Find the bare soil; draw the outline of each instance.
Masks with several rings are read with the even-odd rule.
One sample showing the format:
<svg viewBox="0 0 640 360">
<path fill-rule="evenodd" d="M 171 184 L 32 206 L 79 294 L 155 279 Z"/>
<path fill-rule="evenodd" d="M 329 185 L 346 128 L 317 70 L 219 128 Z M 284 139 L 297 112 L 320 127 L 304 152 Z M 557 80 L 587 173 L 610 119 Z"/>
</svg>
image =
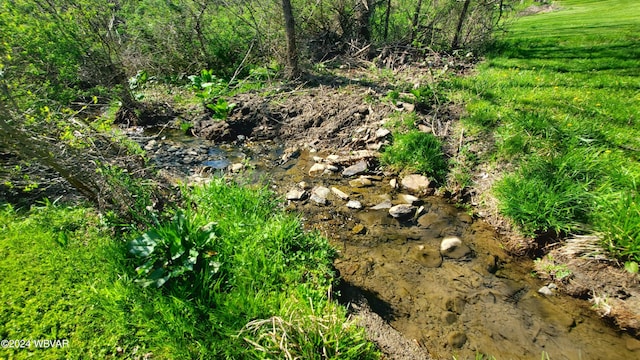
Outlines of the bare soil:
<svg viewBox="0 0 640 360">
<path fill-rule="evenodd" d="M 352 149 L 360 148 L 363 144 L 358 141 L 363 139 L 362 135 L 366 135 L 368 130 L 380 126 L 380 122 L 393 110 L 386 104 L 368 104 L 364 102 L 362 94 L 350 93 L 360 89 L 355 87 L 343 89 L 337 92 L 325 87 L 314 88 L 268 96 L 257 94 L 244 94 L 236 96 L 232 101 L 237 105 L 227 121 L 203 120 L 197 122 L 194 130 L 200 136 L 212 140 L 225 142 L 237 140 L 239 135 L 255 140 L 278 140 L 293 144 L 307 145 L 318 148 L 329 148 Z M 372 89 L 368 92 L 375 94 Z"/>
</svg>

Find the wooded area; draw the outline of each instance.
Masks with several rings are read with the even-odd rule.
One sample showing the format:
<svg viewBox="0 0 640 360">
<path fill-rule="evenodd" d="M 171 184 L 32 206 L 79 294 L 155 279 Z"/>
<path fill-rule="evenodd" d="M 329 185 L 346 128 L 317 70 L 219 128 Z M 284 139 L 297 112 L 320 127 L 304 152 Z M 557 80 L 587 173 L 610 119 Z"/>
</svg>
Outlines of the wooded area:
<svg viewBox="0 0 640 360">
<path fill-rule="evenodd" d="M 132 91 L 142 76 L 177 85 L 186 84 L 188 76 L 206 70 L 216 78 L 233 81 L 252 75 L 268 67 L 288 79 L 295 79 L 318 63 L 340 56 L 356 56 L 370 60 L 387 50 L 401 48 L 417 53 L 432 51 L 455 52 L 480 51 L 487 45 L 493 31 L 503 20 L 509 2 L 500 0 L 463 1 L 443 0 L 422 1 L 390 0 L 273 1 L 269 0 L 236 1 L 232 0 L 205 1 L 115 0 L 90 1 L 84 0 L 11 0 L 0 4 L 0 32 L 4 34 L 0 49 L 1 102 L 3 109 L 1 150 L 5 157 L 18 157 L 54 170 L 89 199 L 102 207 L 123 200 L 110 198 L 95 178 L 99 168 L 121 164 L 113 155 L 113 148 L 119 156 L 131 156 L 125 146 L 100 134 L 105 125 L 88 122 L 98 108 L 117 100 L 121 104 L 115 121 L 136 123 L 142 117 L 153 117 L 154 107 L 136 98 Z M 17 171 L 3 171 L 4 187 L 21 186 L 18 181 L 8 179 Z M 76 161 L 77 156 L 94 152 L 91 161 Z M 38 185 L 25 180 L 22 188 Z M 128 174 L 140 174 L 145 172 L 130 170 Z M 20 167 L 19 174 L 29 167 Z"/>
</svg>

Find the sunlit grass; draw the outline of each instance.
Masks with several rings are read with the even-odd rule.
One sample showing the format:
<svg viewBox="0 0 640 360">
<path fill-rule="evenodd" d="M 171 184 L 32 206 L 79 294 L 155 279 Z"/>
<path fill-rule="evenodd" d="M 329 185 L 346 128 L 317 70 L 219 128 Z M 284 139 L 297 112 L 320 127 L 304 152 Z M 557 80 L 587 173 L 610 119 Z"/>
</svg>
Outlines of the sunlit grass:
<svg viewBox="0 0 640 360">
<path fill-rule="evenodd" d="M 78 207 L 42 206 L 23 213 L 4 206 L 0 211 L 0 275 L 3 281 L 0 291 L 0 334 L 3 339 L 67 339 L 70 345 L 60 349 L 3 349 L 1 354 L 15 359 L 104 358 L 212 359 L 283 358 L 288 354 L 297 358 L 373 359 L 379 356 L 373 345 L 366 340 L 363 329 L 346 320 L 346 310 L 331 299 L 331 291 L 335 281 L 332 263 L 335 252 L 320 234 L 304 232 L 298 218 L 283 213 L 276 198 L 264 187 L 253 189 L 218 180 L 203 188 L 184 189 L 187 210 L 183 210 L 194 230 L 215 222 L 217 238 L 208 256 L 215 257 L 224 269 L 219 278 L 213 280 L 184 276 L 161 288 L 142 286 L 135 282 L 138 260 L 127 254 L 127 242 L 139 234 L 129 234 L 127 239 L 113 239 L 94 210 Z M 163 222 L 164 234 L 169 233 L 176 222 Z M 195 285 L 209 290 L 191 291 Z M 190 233 L 175 232 L 188 237 Z"/>
<path fill-rule="evenodd" d="M 568 0 L 555 2 L 560 8 L 554 12 L 523 17 L 502 37 L 475 77 L 457 80 L 457 85 L 469 100 L 464 124 L 471 131 L 496 142 L 484 161 L 516 164 L 519 170 L 507 176 L 495 188 L 504 213 L 514 219 L 529 235 L 550 230 L 562 232 L 596 231 L 602 234 L 605 246 L 621 258 L 640 259 L 640 237 L 633 227 L 640 222 L 640 214 L 622 209 L 634 209 L 639 189 L 640 169 L 640 38 L 640 3 L 632 0 L 600 1 Z"/>
<path fill-rule="evenodd" d="M 384 149 L 381 158 L 381 163 L 399 171 L 418 172 L 426 175 L 432 177 L 439 183 L 443 182 L 447 173 L 447 162 L 444 156 L 441 142 L 437 137 L 430 133 L 426 133 L 416 130 L 412 130 L 405 133 L 395 132 L 392 145 Z"/>
</svg>

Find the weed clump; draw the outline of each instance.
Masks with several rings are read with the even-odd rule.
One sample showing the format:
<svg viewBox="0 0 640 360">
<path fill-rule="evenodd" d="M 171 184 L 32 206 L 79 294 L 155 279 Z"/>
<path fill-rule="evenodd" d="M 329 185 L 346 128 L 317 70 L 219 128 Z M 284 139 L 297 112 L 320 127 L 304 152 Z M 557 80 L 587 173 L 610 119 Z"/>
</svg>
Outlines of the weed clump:
<svg viewBox="0 0 640 360">
<path fill-rule="evenodd" d="M 589 183 L 580 172 L 571 170 L 572 163 L 568 163 L 568 159 L 563 157 L 555 158 L 550 160 L 536 157 L 527 162 L 515 173 L 508 175 L 495 185 L 494 191 L 501 203 L 501 209 L 502 213 L 514 220 L 522 229 L 525 235 L 532 236 L 550 231 L 560 234 L 578 231 L 588 219 L 592 205 L 593 199 L 588 191 Z"/>
<path fill-rule="evenodd" d="M 636 192 L 615 193 L 610 196 L 600 198 L 598 202 L 599 206 L 597 217 L 598 230 L 602 233 L 604 247 L 616 257 L 633 261 L 640 262 L 640 194 Z"/>
<path fill-rule="evenodd" d="M 413 130 L 403 134 L 399 133 L 394 134 L 393 144 L 385 149 L 381 157 L 381 162 L 398 171 L 417 172 L 433 177 L 439 183 L 443 183 L 447 173 L 447 161 L 445 158 L 441 142 L 437 137 L 432 134 Z"/>
</svg>

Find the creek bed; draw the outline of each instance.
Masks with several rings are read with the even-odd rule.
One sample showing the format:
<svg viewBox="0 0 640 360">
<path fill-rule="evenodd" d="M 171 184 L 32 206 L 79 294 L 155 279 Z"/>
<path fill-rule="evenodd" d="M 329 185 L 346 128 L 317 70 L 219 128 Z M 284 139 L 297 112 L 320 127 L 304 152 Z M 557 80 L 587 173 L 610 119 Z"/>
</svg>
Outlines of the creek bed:
<svg viewBox="0 0 640 360">
<path fill-rule="evenodd" d="M 318 159 L 330 155 L 303 150 L 283 162 L 283 148 L 275 142 L 252 143 L 240 141 L 234 145 L 215 145 L 208 141 L 180 136 L 174 133 L 162 138 L 140 141 L 160 166 L 182 171 L 186 175 L 205 177 L 237 162 L 250 169 L 242 176 L 249 176 L 251 181 L 268 180 L 275 191 L 283 195 L 303 181 L 309 189 L 316 186 L 336 187 L 361 204 L 362 210 L 346 207 L 347 201 L 330 192 L 323 206 L 307 197 L 294 201 L 288 201 L 287 209 L 301 213 L 306 227 L 317 230 L 326 236 L 340 252 L 335 265 L 345 283 L 365 296 L 374 310 L 407 338 L 426 348 L 433 358 L 474 359 L 479 352 L 501 359 L 538 359 L 545 353 L 552 359 L 640 359 L 640 341 L 607 325 L 591 310 L 588 302 L 556 294 L 542 295 L 537 291 L 546 284 L 532 276 L 531 260 L 511 258 L 502 248 L 498 236 L 490 226 L 437 196 L 421 196 L 419 202 L 421 213 L 408 219 L 398 220 L 390 216 L 388 209 L 373 210 L 374 206 L 387 201 L 397 205 L 405 191 L 389 184 L 394 177 L 375 172 L 370 186 L 354 188 L 340 172 L 326 172 L 312 177 L 308 172 Z M 444 237 L 458 237 L 468 250 L 463 256 L 449 257 L 441 255 L 440 246 Z"/>
</svg>

